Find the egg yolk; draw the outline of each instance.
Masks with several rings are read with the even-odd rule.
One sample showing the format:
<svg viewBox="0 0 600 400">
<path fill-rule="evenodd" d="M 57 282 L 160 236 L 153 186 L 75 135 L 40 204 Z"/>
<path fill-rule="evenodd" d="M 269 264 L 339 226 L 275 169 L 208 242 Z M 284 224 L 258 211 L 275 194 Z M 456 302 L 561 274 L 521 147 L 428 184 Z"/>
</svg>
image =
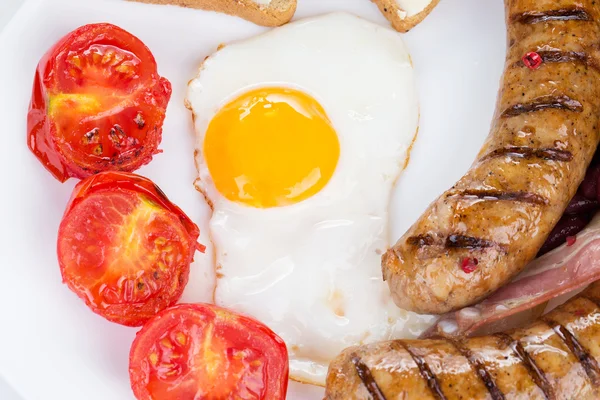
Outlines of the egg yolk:
<svg viewBox="0 0 600 400">
<path fill-rule="evenodd" d="M 319 192 L 327 183 L 333 174 L 339 159 L 340 149 L 338 137 L 322 106 L 312 97 L 300 91 L 287 88 L 261 88 L 243 94 L 223 107 L 210 122 L 204 141 L 204 154 L 208 168 L 218 191 L 229 200 L 260 208 L 266 208 L 290 205 L 306 199 Z"/>
</svg>

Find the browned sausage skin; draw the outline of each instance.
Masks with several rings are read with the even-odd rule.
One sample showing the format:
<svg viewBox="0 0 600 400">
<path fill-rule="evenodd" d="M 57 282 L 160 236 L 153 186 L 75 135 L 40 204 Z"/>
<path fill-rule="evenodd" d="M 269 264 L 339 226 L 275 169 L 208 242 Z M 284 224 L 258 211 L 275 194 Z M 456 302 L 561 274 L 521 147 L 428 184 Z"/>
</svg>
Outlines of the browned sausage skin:
<svg viewBox="0 0 600 400">
<path fill-rule="evenodd" d="M 459 182 L 430 205 L 424 214 L 382 259 L 383 277 L 388 281 L 396 304 L 402 308 L 422 313 L 440 314 L 472 304 L 492 293 L 522 270 L 535 256 L 582 181 L 599 140 L 600 94 L 600 2 L 591 0 L 506 0 L 508 35 L 507 61 L 491 132 L 472 167 Z M 536 70 L 529 69 L 522 61 L 523 55 L 535 51 L 544 59 L 542 65 Z M 469 274 L 460 269 L 464 259 L 477 260 L 477 269 Z"/>
<path fill-rule="evenodd" d="M 435 340 L 399 340 L 349 348 L 334 360 L 330 366 L 327 379 L 326 400 L 374 399 L 435 400 L 474 399 L 510 400 L 523 399 L 572 399 L 583 400 L 600 399 L 600 283 L 596 283 L 580 295 L 526 328 L 489 336 L 460 340 L 439 339 Z"/>
</svg>

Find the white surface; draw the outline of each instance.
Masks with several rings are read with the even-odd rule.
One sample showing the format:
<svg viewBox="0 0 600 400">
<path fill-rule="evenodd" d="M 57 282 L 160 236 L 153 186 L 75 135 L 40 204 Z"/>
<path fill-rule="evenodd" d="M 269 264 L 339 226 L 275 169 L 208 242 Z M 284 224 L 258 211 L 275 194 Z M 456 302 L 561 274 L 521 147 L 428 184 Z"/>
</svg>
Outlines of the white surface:
<svg viewBox="0 0 600 400">
<path fill-rule="evenodd" d="M 0 3 L 0 33 L 1 33 L 6 24 L 12 17 L 15 11 L 20 7 L 24 0 L 5 0 Z M 12 388 L 7 382 L 6 383 L 0 374 L 0 399 L 5 400 L 23 400 Z"/>
<path fill-rule="evenodd" d="M 265 29 L 234 18 L 205 12 L 120 2 L 48 0 L 29 2 L 0 36 L 0 54 L 9 55 L 0 61 L 0 118 L 3 122 L 3 144 L 0 148 L 0 175 L 2 222 L 0 226 L 0 240 L 3 257 L 0 296 L 2 307 L 0 375 L 20 393 L 24 400 L 131 400 L 127 371 L 128 349 L 136 330 L 111 324 L 90 312 L 61 282 L 55 254 L 56 231 L 74 181 L 61 185 L 42 168 L 25 146 L 25 120 L 35 66 L 42 54 L 62 35 L 82 24 L 103 21 L 115 23 L 137 35 L 152 49 L 157 59 L 160 73 L 172 81 L 174 90 L 164 129 L 163 154 L 156 157 L 152 164 L 138 171 L 159 184 L 169 196 L 199 223 L 207 216 L 200 197 L 193 189 L 194 170 L 192 156 L 193 141 L 190 118 L 182 103 L 187 81 L 193 77 L 201 60 L 212 52 L 219 43 L 250 36 Z M 438 194 L 451 185 L 467 169 L 488 132 L 504 56 L 504 32 L 502 2 L 483 2 L 479 0 L 445 0 L 424 23 L 405 36 L 416 70 L 418 91 L 421 102 L 421 128 L 407 172 L 398 184 L 392 207 L 393 237 L 399 236 Z M 386 25 L 376 7 L 367 0 L 301 0 L 297 16 L 305 16 L 333 10 L 349 10 Z M 202 286 L 199 262 L 194 268 L 195 281 L 188 285 L 186 300 L 195 301 L 194 289 Z M 288 397 L 302 399 L 320 398 L 318 389 Z"/>
<path fill-rule="evenodd" d="M 7 22 L 11 19 L 13 15 L 17 10 L 24 2 L 24 0 L 4 0 L 0 2 L 0 33 Z"/>
</svg>

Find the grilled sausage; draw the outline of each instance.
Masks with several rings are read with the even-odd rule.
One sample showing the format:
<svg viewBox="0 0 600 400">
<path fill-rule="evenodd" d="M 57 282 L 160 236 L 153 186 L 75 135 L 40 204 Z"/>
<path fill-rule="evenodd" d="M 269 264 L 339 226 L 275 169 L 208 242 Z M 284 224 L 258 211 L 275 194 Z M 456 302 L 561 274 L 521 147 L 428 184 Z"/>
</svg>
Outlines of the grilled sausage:
<svg viewBox="0 0 600 400">
<path fill-rule="evenodd" d="M 429 206 L 424 214 L 382 259 L 383 276 L 388 282 L 396 304 L 401 308 L 422 313 L 440 314 L 475 303 L 503 285 L 523 269 L 536 255 L 583 179 L 599 140 L 600 90 L 600 2 L 592 0 L 506 0 L 508 35 L 507 62 L 492 130 L 474 164 L 462 179 Z M 524 56 L 534 51 L 544 62 L 536 69 L 530 69 L 523 60 Z"/>
<path fill-rule="evenodd" d="M 441 339 L 431 340 L 396 340 L 347 349 L 330 364 L 327 380 L 326 400 L 341 400 L 360 399 L 445 400 L 462 399 L 466 400 L 563 399 L 583 400 L 600 398 L 600 282 L 597 282 L 581 294 L 526 328 L 489 336 L 460 340 Z"/>
</svg>

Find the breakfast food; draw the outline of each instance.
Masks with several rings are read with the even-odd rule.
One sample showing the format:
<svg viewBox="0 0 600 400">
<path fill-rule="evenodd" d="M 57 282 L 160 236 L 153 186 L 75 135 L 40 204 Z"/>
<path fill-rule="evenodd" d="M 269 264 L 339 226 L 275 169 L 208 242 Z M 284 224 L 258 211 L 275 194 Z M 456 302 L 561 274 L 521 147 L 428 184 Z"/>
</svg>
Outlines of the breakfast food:
<svg viewBox="0 0 600 400">
<path fill-rule="evenodd" d="M 522 326 L 523 321 L 530 321 L 541 315 L 546 308 L 548 301 L 561 298 L 590 284 L 600 278 L 600 263 L 597 263 L 600 234 L 600 225 L 598 184 L 600 168 L 600 152 L 596 151 L 593 160 L 579 189 L 565 210 L 564 214 L 552 231 L 535 259 L 518 275 L 509 283 L 499 289 L 479 303 L 445 314 L 438 319 L 435 325 L 422 334 L 421 338 L 437 335 L 454 337 L 477 335 L 504 330 L 514 327 Z"/>
<path fill-rule="evenodd" d="M 296 10 L 297 0 L 132 0 L 146 3 L 168 5 L 174 5 L 212 11 L 220 12 L 239 17 L 260 25 L 267 26 L 279 26 L 284 24 L 291 20 Z"/>
<path fill-rule="evenodd" d="M 121 172 L 104 172 L 83 180 L 76 186 L 61 223 L 58 235 L 58 258 L 64 282 L 96 313 L 113 322 L 129 326 L 140 326 L 158 312 L 173 304 L 179 299 L 188 280 L 189 270 L 195 251 L 204 249 L 197 242 L 199 231 L 197 227 L 179 208 L 169 201 L 162 191 L 148 179 L 132 174 Z"/>
<path fill-rule="evenodd" d="M 507 64 L 492 131 L 473 166 L 459 182 L 435 201 L 392 249 L 386 252 L 382 261 L 384 278 L 388 281 L 396 303 L 399 307 L 422 313 L 443 313 L 472 304 L 489 295 L 518 274 L 536 255 L 581 183 L 598 143 L 600 116 L 600 89 L 595 46 L 600 37 L 598 21 L 600 6 L 594 1 L 563 0 L 556 2 L 507 1 L 508 43 Z"/>
<path fill-rule="evenodd" d="M 418 112 L 411 60 L 398 33 L 348 14 L 336 13 L 295 22 L 246 41 L 228 45 L 204 61 L 197 78 L 190 82 L 186 105 L 193 111 L 197 140 L 196 162 L 200 174 L 196 184 L 213 208 L 210 230 L 216 254 L 217 272 L 216 303 L 258 318 L 283 338 L 289 349 L 291 379 L 323 385 L 329 360 L 349 345 L 398 337 L 415 337 L 434 321 L 432 317 L 413 314 L 396 308 L 382 279 L 378 260 L 388 244 L 388 208 L 392 186 L 407 162 L 409 150 L 417 129 Z"/>
<path fill-rule="evenodd" d="M 136 37 L 116 26 L 108 24 L 91 24 L 79 28 L 64 37 L 46 53 L 39 63 L 34 81 L 33 92 L 27 122 L 29 148 L 50 172 L 62 182 L 70 177 L 83 178 L 99 172 L 112 170 L 133 171 L 150 161 L 158 151 L 166 107 L 171 95 L 170 82 L 158 75 L 155 59 L 149 49 Z"/>
<path fill-rule="evenodd" d="M 401 32 L 407 32 L 421 22 L 438 5 L 440 0 L 372 0 L 378 7 L 382 13 L 391 23 L 394 28 Z"/>
<path fill-rule="evenodd" d="M 600 283 L 596 283 L 583 293 L 525 328 L 494 335 L 461 340 L 442 339 L 438 340 L 392 341 L 347 349 L 331 364 L 328 376 L 326 400 L 375 399 L 416 399 L 420 400 L 431 399 L 570 399 L 587 400 L 598 399 L 600 395 Z"/>
<path fill-rule="evenodd" d="M 447 314 L 441 317 L 432 328 L 423 335 L 427 337 L 436 335 L 453 337 L 468 336 L 485 332 L 505 330 L 507 326 L 535 314 L 543 312 L 547 301 L 566 295 L 595 281 L 600 279 L 600 215 L 597 215 L 585 230 L 555 250 L 536 259 L 520 274 L 512 281 L 479 303 Z M 513 321 L 513 316 L 528 310 L 532 311 Z"/>
<path fill-rule="evenodd" d="M 148 322 L 137 335 L 130 352 L 130 378 L 133 391 L 138 400 L 187 399 L 221 400 L 226 399 L 284 400 L 288 382 L 288 360 L 285 343 L 264 325 L 252 319 L 215 306 L 203 304 L 183 304 L 167 309 Z"/>
<path fill-rule="evenodd" d="M 600 210 L 600 191 L 598 191 L 600 176 L 600 152 L 597 150 L 581 184 L 577 192 L 567 207 L 562 217 L 552 230 L 538 254 L 538 256 L 546 253 L 574 238 L 579 232 L 585 228 L 594 215 Z"/>
</svg>

